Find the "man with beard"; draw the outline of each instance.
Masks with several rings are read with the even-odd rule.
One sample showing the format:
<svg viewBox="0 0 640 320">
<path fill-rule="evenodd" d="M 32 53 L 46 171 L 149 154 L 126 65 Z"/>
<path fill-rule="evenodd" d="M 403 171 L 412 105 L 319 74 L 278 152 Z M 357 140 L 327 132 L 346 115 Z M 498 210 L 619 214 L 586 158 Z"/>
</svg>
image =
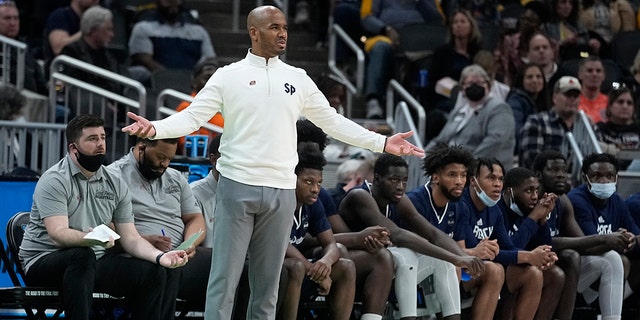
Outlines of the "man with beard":
<svg viewBox="0 0 640 320">
<path fill-rule="evenodd" d="M 434 274 L 434 289 L 440 303 L 443 319 L 460 319 L 460 294 L 455 267 L 466 268 L 472 277 L 481 277 L 485 267 L 480 259 L 465 254 L 450 237 L 429 223 L 416 211 L 411 202 L 404 193 L 408 177 L 408 165 L 402 158 L 389 154 L 382 154 L 377 160 L 374 166 L 374 179 L 372 184 L 367 182 L 350 190 L 340 204 L 338 212 L 351 231 L 359 231 L 371 226 L 381 226 L 387 228 L 393 246 L 389 247 L 394 259 L 395 267 L 395 291 L 402 319 L 414 319 L 417 315 L 417 285 L 430 275 Z M 399 227 L 400 222 L 404 228 Z"/>
<path fill-rule="evenodd" d="M 624 271 L 621 257 L 616 251 L 624 251 L 628 246 L 629 242 L 624 232 L 620 230 L 607 234 L 586 236 L 577 223 L 574 214 L 574 208 L 566 193 L 567 183 L 567 163 L 565 158 L 561 153 L 551 150 L 545 150 L 538 155 L 534 162 L 534 172 L 540 180 L 540 193 L 554 193 L 558 197 L 555 206 L 549 215 L 548 225 L 554 250 L 558 255 L 557 265 L 561 267 L 565 274 L 565 283 L 556 314 L 557 319 L 571 319 L 576 297 L 575 292 L 582 293 L 585 301 L 590 304 L 600 295 L 599 303 L 601 314 L 607 318 L 619 319 L 621 314 L 623 285 L 622 280 Z M 599 286 L 594 291 L 590 286 L 600 277 Z"/>
<path fill-rule="evenodd" d="M 467 172 L 473 165 L 474 158 L 470 152 L 460 146 L 449 146 L 445 144 L 439 144 L 427 154 L 423 161 L 423 167 L 426 176 L 430 177 L 429 181 L 424 185 L 407 192 L 407 196 L 412 202 L 418 212 L 430 223 L 438 228 L 456 241 L 464 240 L 464 232 L 462 224 L 462 214 L 459 201 L 467 181 Z M 503 267 L 499 264 L 488 260 L 484 262 L 485 272 L 479 277 L 462 282 L 462 288 L 467 291 L 477 288 L 472 307 L 472 319 L 491 318 L 495 311 L 504 279 Z M 474 249 L 478 251 L 497 252 L 496 240 L 484 240 Z"/>
<path fill-rule="evenodd" d="M 132 205 L 136 228 L 140 234 L 156 248 L 164 252 L 174 249 L 197 233 L 202 233 L 193 244 L 185 249 L 190 261 L 189 268 L 167 271 L 167 279 L 161 309 L 161 319 L 174 319 L 176 298 L 203 304 L 211 261 L 211 249 L 199 246 L 206 236 L 204 218 L 186 178 L 179 171 L 168 167 L 170 161 L 175 156 L 178 139 L 170 139 L 156 140 L 140 139 L 130 153 L 106 167 L 112 174 L 120 176 L 128 185 L 132 192 Z"/>
<path fill-rule="evenodd" d="M 154 72 L 165 69 L 181 69 L 192 70 L 198 62 L 208 58 L 216 57 L 215 52 L 208 33 L 190 13 L 182 8 L 182 0 L 156 0 L 157 9 L 153 11 L 143 20 L 134 25 L 129 41 L 129 52 L 134 66 L 130 69 L 133 78 L 143 80 Z"/>
<path fill-rule="evenodd" d="M 161 302 L 167 272 L 176 271 L 170 269 L 183 266 L 189 260 L 184 250 L 159 250 L 141 236 L 135 228 L 131 204 L 131 192 L 124 181 L 103 167 L 106 150 L 106 137 L 103 119 L 93 115 L 80 115 L 70 120 L 66 128 L 66 139 L 68 143 L 68 154 L 43 174 L 38 181 L 34 193 L 30 217 L 19 252 L 19 257 L 25 272 L 25 283 L 30 286 L 50 286 L 59 288 L 62 294 L 65 319 L 82 320 L 89 319 L 93 291 L 107 293 L 114 296 L 125 296 L 131 307 L 134 319 L 160 319 L 160 312 L 157 307 Z M 108 249 L 116 245 L 113 235 L 104 241 L 87 238 L 87 234 L 100 225 L 111 225 L 120 236 L 119 243 L 129 256 L 124 256 Z"/>
</svg>

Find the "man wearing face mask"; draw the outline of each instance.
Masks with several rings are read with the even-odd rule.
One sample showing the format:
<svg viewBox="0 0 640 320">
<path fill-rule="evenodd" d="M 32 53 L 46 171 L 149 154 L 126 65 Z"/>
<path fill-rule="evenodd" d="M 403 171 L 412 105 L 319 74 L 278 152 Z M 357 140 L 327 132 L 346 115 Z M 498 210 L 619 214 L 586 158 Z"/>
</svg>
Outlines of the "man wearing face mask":
<svg viewBox="0 0 640 320">
<path fill-rule="evenodd" d="M 131 193 L 125 182 L 102 167 L 106 151 L 106 138 L 103 119 L 92 115 L 79 115 L 69 122 L 66 129 L 68 152 L 66 156 L 42 175 L 35 189 L 30 217 L 19 252 L 19 257 L 25 272 L 26 285 L 58 287 L 63 293 L 63 303 L 66 319 L 89 319 L 91 306 L 92 292 L 101 292 L 124 297 L 129 301 L 135 319 L 161 319 L 158 306 L 161 302 L 167 272 L 174 271 L 169 269 L 184 266 L 189 258 L 184 250 L 159 250 L 141 236 L 135 228 L 131 204 Z M 84 238 L 92 229 L 102 224 L 113 227 L 120 236 L 119 242 L 128 256 L 124 256 L 107 249 L 112 248 L 116 241 L 111 237 L 105 242 Z"/>
<path fill-rule="evenodd" d="M 130 153 L 108 166 L 109 172 L 122 178 L 132 191 L 132 204 L 136 230 L 157 249 L 164 252 L 174 249 L 193 235 L 205 230 L 204 218 L 186 178 L 179 171 L 168 167 L 170 161 L 175 156 L 178 138 L 157 140 L 140 139 Z M 174 319 L 176 298 L 204 304 L 204 300 L 211 262 L 211 249 L 199 246 L 207 235 L 203 232 L 192 245 L 185 249 L 190 261 L 189 268 L 168 271 L 161 309 L 161 319 Z"/>
<path fill-rule="evenodd" d="M 133 78 L 142 81 L 148 79 L 153 72 L 165 69 L 183 69 L 192 70 L 197 63 L 207 58 L 217 57 L 208 33 L 192 15 L 182 7 L 182 0 L 156 0 L 157 9 L 154 10 L 141 21 L 134 25 L 129 41 L 129 51 L 134 65 L 129 70 Z"/>
<path fill-rule="evenodd" d="M 597 234 L 602 235 L 614 233 L 619 231 L 627 236 L 627 249 L 612 248 L 620 253 L 625 269 L 625 278 L 634 280 L 633 283 L 626 282 L 624 292 L 625 299 L 635 291 L 640 290 L 636 272 L 630 277 L 630 270 L 637 270 L 639 263 L 638 254 L 639 250 L 637 245 L 640 234 L 640 229 L 632 218 L 625 202 L 616 192 L 618 165 L 616 157 L 607 153 L 599 154 L 593 153 L 584 158 L 582 166 L 583 179 L 585 183 L 571 190 L 568 196 L 574 208 L 576 220 L 585 235 Z"/>
<path fill-rule="evenodd" d="M 431 149 L 440 143 L 461 145 L 470 150 L 474 157 L 495 157 L 509 169 L 512 167 L 514 161 L 513 156 L 513 151 L 515 147 L 515 121 L 510 106 L 500 99 L 489 94 L 491 79 L 483 68 L 477 65 L 471 65 L 464 68 L 461 74 L 460 85 L 466 102 L 450 112 L 446 123 L 438 135 L 427 144 L 425 150 Z"/>
<path fill-rule="evenodd" d="M 629 247 L 629 240 L 624 230 L 602 235 L 597 234 L 585 235 L 576 222 L 573 206 L 566 194 L 567 164 L 565 157 L 557 151 L 551 150 L 545 150 L 538 155 L 534 162 L 534 170 L 540 181 L 540 193 L 551 192 L 558 196 L 555 206 L 550 214 L 549 222 L 556 218 L 558 223 L 547 223 L 552 237 L 553 247 L 559 258 L 556 264 L 562 268 L 565 274 L 565 284 L 555 315 L 556 319 L 572 319 L 576 297 L 576 291 L 582 295 L 588 306 L 600 296 L 598 300 L 601 314 L 603 319 L 620 319 L 622 311 L 623 279 L 624 269 L 621 257 L 616 251 L 622 251 Z"/>
<path fill-rule="evenodd" d="M 502 165 L 496 158 L 477 158 L 477 167 L 471 170 L 472 174 L 469 185 L 464 191 L 461 200 L 467 209 L 463 218 L 465 237 L 460 243 L 464 250 L 481 258 L 490 260 L 503 264 L 505 271 L 505 293 L 510 293 L 502 295 L 499 303 L 502 307 L 502 313 L 506 318 L 523 319 L 533 319 L 536 313 L 540 299 L 543 285 L 543 278 L 542 271 L 552 266 L 558 258 L 551 250 L 551 246 L 543 245 L 536 247 L 530 251 L 518 250 L 511 240 L 505 226 L 502 212 L 497 204 L 501 199 L 504 176 L 504 170 Z M 473 250 L 485 241 L 497 242 L 499 250 L 493 259 L 486 252 Z"/>
</svg>

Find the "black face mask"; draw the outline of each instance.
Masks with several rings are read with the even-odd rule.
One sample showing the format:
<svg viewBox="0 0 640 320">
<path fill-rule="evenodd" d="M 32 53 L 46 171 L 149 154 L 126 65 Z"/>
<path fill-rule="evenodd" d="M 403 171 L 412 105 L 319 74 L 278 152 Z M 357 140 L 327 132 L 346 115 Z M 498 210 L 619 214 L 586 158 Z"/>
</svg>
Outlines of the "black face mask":
<svg viewBox="0 0 640 320">
<path fill-rule="evenodd" d="M 105 160 L 105 154 L 87 155 L 81 152 L 76 145 L 77 155 L 77 160 L 81 167 L 82 167 L 86 170 L 91 172 L 95 172 L 104 164 Z"/>
<path fill-rule="evenodd" d="M 479 102 L 485 95 L 485 89 L 484 87 L 477 84 L 472 84 L 472 85 L 466 88 L 464 92 L 465 92 L 465 95 L 469 101 L 475 102 Z"/>
<path fill-rule="evenodd" d="M 153 165 L 146 159 L 144 148 L 140 150 L 138 166 L 140 172 L 145 179 L 150 180 L 154 180 L 159 178 L 163 175 L 166 170 L 164 171 L 157 171 L 153 169 Z"/>
</svg>

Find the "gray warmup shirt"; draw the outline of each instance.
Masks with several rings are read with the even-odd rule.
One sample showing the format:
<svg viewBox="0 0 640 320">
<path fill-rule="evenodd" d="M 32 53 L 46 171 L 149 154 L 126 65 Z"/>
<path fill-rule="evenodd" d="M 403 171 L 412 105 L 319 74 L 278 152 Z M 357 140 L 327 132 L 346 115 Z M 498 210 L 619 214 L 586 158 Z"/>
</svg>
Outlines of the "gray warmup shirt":
<svg viewBox="0 0 640 320">
<path fill-rule="evenodd" d="M 20 248 L 19 256 L 26 273 L 32 264 L 40 258 L 48 254 L 63 249 L 54 244 L 46 230 L 43 218 L 54 216 L 67 215 L 69 222 L 69 228 L 81 231 L 88 232 L 90 228 L 103 224 L 108 225 L 112 222 L 117 223 L 132 223 L 134 219 L 131 204 L 131 196 L 128 188 L 124 181 L 110 173 L 104 167 L 100 167 L 92 177 L 87 179 L 76 164 L 72 160 L 68 153 L 64 158 L 45 172 L 40 178 L 35 188 L 29 222 L 26 228 L 22 244 Z M 98 260 L 104 255 L 105 248 L 101 246 L 92 246 Z"/>
<path fill-rule="evenodd" d="M 137 161 L 131 151 L 127 154 L 107 167 L 111 173 L 119 175 L 127 184 L 131 190 L 133 210 L 136 228 L 141 235 L 161 235 L 163 230 L 166 236 L 171 238 L 173 248 L 179 246 L 184 239 L 184 223 L 181 215 L 197 213 L 201 215 L 201 210 L 185 177 L 178 171 L 172 168 L 167 168 L 165 172 L 159 179 L 147 180 L 140 174 Z"/>
</svg>

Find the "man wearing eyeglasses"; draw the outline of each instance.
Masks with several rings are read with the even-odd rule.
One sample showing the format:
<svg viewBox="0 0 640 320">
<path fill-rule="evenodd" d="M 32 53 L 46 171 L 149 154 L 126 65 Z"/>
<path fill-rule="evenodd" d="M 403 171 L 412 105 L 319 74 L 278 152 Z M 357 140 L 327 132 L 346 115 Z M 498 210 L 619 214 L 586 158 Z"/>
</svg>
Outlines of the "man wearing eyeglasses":
<svg viewBox="0 0 640 320">
<path fill-rule="evenodd" d="M 553 106 L 550 110 L 531 115 L 527 118 L 522 130 L 519 154 L 519 162 L 521 166 L 531 169 L 535 158 L 543 150 L 550 149 L 559 151 L 566 132 L 570 132 L 577 117 L 579 97 L 582 88 L 578 79 L 570 76 L 563 76 L 555 83 L 553 93 Z"/>
</svg>

